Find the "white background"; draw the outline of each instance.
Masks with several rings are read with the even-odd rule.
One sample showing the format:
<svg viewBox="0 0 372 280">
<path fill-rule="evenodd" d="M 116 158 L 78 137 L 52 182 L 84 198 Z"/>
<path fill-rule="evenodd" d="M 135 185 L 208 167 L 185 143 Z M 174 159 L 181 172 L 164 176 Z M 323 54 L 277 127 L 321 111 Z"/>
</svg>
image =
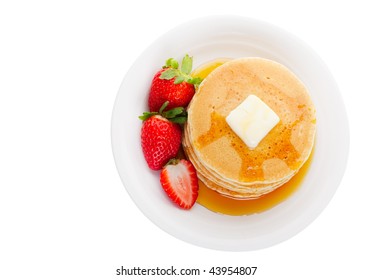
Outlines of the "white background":
<svg viewBox="0 0 372 280">
<path fill-rule="evenodd" d="M 0 1 L 0 279 L 161 279 L 165 277 L 127 277 L 115 275 L 117 268 L 138 266 L 146 268 L 157 267 L 198 268 L 207 270 L 212 266 L 257 266 L 258 270 L 252 279 L 364 279 L 370 279 L 372 191 L 372 186 L 369 180 L 371 151 L 371 67 L 372 63 L 370 31 L 372 24 L 367 1 L 186 1 L 40 1 Z M 134 61 L 153 40 L 170 29 L 191 19 L 212 14 L 242 15 L 267 21 L 283 28 L 303 39 L 322 57 L 335 77 L 345 102 L 350 122 L 351 143 L 348 167 L 338 191 L 326 209 L 309 227 L 291 239 L 273 247 L 253 252 L 222 252 L 197 247 L 178 240 L 159 229 L 138 210 L 122 185 L 113 160 L 110 135 L 111 114 L 116 94 L 123 78 Z M 208 273 L 192 279 L 211 279 Z M 242 279 L 246 277 L 219 277 L 215 279 Z"/>
</svg>

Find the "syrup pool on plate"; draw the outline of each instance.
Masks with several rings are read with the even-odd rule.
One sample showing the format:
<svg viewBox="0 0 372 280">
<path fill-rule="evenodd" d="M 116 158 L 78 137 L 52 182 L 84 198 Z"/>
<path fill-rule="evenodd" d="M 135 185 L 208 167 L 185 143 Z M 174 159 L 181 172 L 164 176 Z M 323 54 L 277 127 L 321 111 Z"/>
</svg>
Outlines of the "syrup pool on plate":
<svg viewBox="0 0 372 280">
<path fill-rule="evenodd" d="M 238 200 L 226 197 L 213 190 L 210 189 L 204 185 L 202 181 L 199 180 L 199 195 L 197 201 L 197 203 L 214 212 L 229 215 L 239 216 L 242 215 L 248 215 L 262 212 L 268 210 L 284 201 L 294 193 L 298 189 L 306 175 L 311 163 L 312 153 L 304 165 L 292 179 L 276 190 L 257 199 L 247 200 Z M 196 77 L 204 78 L 215 69 L 230 59 L 217 59 L 199 67 L 193 71 L 192 75 Z"/>
</svg>

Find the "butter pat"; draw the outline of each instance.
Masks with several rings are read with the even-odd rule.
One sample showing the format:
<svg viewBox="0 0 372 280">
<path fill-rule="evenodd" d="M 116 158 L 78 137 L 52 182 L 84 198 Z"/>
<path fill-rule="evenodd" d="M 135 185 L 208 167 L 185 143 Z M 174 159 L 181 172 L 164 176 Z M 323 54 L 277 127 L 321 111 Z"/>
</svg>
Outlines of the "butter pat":
<svg viewBox="0 0 372 280">
<path fill-rule="evenodd" d="M 265 103 L 261 99 L 254 95 L 249 95 L 244 101 L 233 110 L 230 113 L 226 118 L 227 123 L 231 128 L 241 139 L 250 149 L 254 149 L 269 132 L 276 126 L 280 119 L 276 113 Z"/>
</svg>

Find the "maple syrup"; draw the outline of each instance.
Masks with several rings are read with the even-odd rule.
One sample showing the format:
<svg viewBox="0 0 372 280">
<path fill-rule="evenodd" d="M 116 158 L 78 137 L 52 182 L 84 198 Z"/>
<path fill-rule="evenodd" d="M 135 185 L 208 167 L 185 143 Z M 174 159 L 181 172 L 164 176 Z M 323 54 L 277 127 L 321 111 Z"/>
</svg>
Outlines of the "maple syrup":
<svg viewBox="0 0 372 280">
<path fill-rule="evenodd" d="M 296 191 L 304 180 L 312 160 L 312 153 L 309 158 L 295 176 L 291 180 L 272 192 L 256 199 L 248 200 L 239 200 L 227 197 L 222 195 L 217 192 L 206 187 L 203 182 L 199 180 L 199 195 L 197 201 L 197 203 L 214 212 L 233 216 L 248 215 L 262 212 L 268 210 L 284 201 Z M 217 59 L 201 66 L 193 71 L 192 75 L 196 77 L 204 78 L 215 69 L 230 59 Z"/>
</svg>

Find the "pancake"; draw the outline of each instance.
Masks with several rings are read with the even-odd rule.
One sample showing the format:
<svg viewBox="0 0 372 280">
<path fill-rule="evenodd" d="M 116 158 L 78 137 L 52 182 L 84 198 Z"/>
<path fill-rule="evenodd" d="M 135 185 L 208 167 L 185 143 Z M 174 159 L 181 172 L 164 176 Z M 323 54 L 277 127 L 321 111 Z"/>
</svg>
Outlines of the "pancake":
<svg viewBox="0 0 372 280">
<path fill-rule="evenodd" d="M 220 179 L 202 165 L 195 156 L 193 151 L 188 143 L 187 136 L 184 139 L 184 150 L 188 157 L 188 159 L 192 161 L 195 167 L 198 171 L 198 176 L 201 181 L 207 186 L 212 189 L 224 195 L 240 199 L 253 198 L 257 197 L 270 192 L 274 190 L 281 185 L 287 182 L 291 178 L 283 178 L 283 180 L 274 183 L 268 184 L 260 183 L 245 185 L 231 184 L 230 182 L 226 181 Z"/>
<path fill-rule="evenodd" d="M 289 69 L 278 63 L 270 60 L 259 58 L 242 58 L 227 62 L 210 73 L 203 81 L 188 107 L 188 120 L 185 126 L 183 145 L 186 154 L 195 166 L 202 181 L 209 187 L 223 194 L 236 198 L 255 198 L 272 191 L 279 187 L 292 178 L 307 160 L 313 147 L 316 127 L 315 108 L 304 85 Z M 255 149 L 249 149 L 239 137 L 234 133 L 225 120 L 229 113 L 247 98 L 250 94 L 254 94 L 267 104 L 280 118 L 279 123 L 266 135 Z"/>
</svg>

